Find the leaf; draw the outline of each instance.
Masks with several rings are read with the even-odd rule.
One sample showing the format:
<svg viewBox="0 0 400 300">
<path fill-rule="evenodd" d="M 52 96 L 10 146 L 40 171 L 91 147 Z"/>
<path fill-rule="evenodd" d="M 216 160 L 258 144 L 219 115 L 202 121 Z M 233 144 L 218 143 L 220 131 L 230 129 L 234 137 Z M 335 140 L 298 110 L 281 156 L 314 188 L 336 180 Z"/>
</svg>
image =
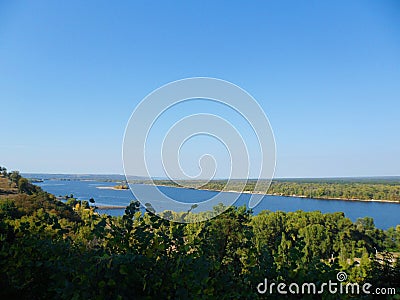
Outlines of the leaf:
<svg viewBox="0 0 400 300">
<path fill-rule="evenodd" d="M 122 275 L 128 275 L 128 270 L 126 265 L 121 265 L 119 269 L 119 273 Z"/>
</svg>

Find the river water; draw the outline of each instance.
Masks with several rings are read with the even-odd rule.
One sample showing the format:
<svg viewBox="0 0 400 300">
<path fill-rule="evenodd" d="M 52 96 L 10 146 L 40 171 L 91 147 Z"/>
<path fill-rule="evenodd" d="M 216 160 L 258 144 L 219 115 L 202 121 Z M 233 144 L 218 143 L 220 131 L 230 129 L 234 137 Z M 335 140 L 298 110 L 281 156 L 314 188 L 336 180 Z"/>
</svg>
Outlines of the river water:
<svg viewBox="0 0 400 300">
<path fill-rule="evenodd" d="M 263 197 L 261 201 L 252 211 L 256 214 L 263 210 L 278 211 L 278 210 L 287 212 L 299 210 L 308 211 L 321 211 L 322 213 L 335 212 L 344 212 L 347 217 L 354 221 L 358 218 L 368 216 L 373 218 L 376 226 L 382 229 L 386 229 L 400 224 L 400 204 L 392 203 L 388 203 L 356 201 L 324 200 L 294 197 L 274 196 L 267 195 Z M 135 198 L 130 190 L 99 189 L 98 187 L 111 187 L 117 184 L 114 182 L 109 182 L 73 180 L 68 181 L 64 180 L 45 180 L 44 182 L 38 183 L 44 190 L 57 196 L 63 196 L 73 194 L 75 198 L 82 200 L 87 200 L 94 197 L 97 206 L 127 206 Z M 160 191 L 177 201 L 186 202 L 201 202 L 214 196 L 219 192 L 160 186 Z M 234 205 L 240 206 L 247 203 L 250 197 L 249 194 L 234 195 L 234 193 L 226 193 L 223 195 L 227 197 L 234 196 L 238 198 Z M 125 209 L 100 210 L 100 212 L 112 215 L 122 215 Z M 139 186 L 142 190 L 149 187 L 143 186 Z"/>
</svg>

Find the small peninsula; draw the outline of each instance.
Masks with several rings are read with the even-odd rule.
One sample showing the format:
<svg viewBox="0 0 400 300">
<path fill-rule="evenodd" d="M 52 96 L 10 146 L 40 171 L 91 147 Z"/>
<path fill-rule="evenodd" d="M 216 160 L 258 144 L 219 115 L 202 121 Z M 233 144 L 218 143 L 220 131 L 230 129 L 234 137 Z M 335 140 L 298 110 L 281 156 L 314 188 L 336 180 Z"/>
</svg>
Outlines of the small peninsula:
<svg viewBox="0 0 400 300">
<path fill-rule="evenodd" d="M 122 185 L 108 186 L 97 186 L 98 189 L 102 189 L 119 190 L 128 190 L 129 188 L 130 187 L 126 184 L 120 184 Z"/>
</svg>

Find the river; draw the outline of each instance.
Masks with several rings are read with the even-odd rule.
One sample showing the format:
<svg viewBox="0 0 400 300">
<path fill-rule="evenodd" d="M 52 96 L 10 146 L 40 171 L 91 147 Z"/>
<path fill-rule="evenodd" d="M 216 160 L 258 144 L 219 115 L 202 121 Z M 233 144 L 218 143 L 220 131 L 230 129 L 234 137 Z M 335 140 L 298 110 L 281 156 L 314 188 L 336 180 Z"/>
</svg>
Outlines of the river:
<svg viewBox="0 0 400 300">
<path fill-rule="evenodd" d="M 287 212 L 299 210 L 308 211 L 321 211 L 322 213 L 335 212 L 344 212 L 347 217 L 354 221 L 358 218 L 368 216 L 373 218 L 376 226 L 382 229 L 386 229 L 400 224 L 400 204 L 360 201 L 324 200 L 307 198 L 276 196 L 265 195 L 262 200 L 252 211 L 256 214 L 263 210 L 278 211 L 278 210 Z M 111 187 L 117 184 L 114 182 L 109 182 L 73 180 L 45 180 L 44 182 L 36 183 L 46 191 L 57 196 L 63 196 L 73 194 L 75 198 L 82 200 L 87 200 L 94 197 L 97 206 L 126 206 L 135 198 L 130 190 L 99 189 L 98 187 Z M 210 198 L 218 193 L 214 191 L 197 190 L 191 189 L 160 186 L 159 190 L 175 200 L 183 202 L 199 202 Z M 110 209 L 106 210 L 102 209 L 100 212 L 116 216 L 124 214 L 124 209 Z M 250 196 L 249 194 L 241 194 L 235 204 L 239 206 L 247 203 Z"/>
</svg>

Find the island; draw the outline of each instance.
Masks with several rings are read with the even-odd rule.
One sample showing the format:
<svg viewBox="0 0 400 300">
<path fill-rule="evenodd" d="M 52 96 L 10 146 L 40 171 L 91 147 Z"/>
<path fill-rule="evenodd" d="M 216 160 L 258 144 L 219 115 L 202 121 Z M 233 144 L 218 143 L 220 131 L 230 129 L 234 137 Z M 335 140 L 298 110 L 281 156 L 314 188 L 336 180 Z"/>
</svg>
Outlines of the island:
<svg viewBox="0 0 400 300">
<path fill-rule="evenodd" d="M 216 191 L 234 192 L 269 195 L 291 197 L 308 198 L 328 200 L 360 201 L 383 202 L 400 203 L 400 176 L 389 176 L 387 177 L 381 177 L 339 178 L 297 178 L 273 179 L 271 183 L 267 180 L 258 180 L 252 179 L 246 180 L 238 179 L 224 180 L 212 180 L 202 185 L 196 180 L 179 181 L 181 185 L 171 180 L 156 180 L 139 182 L 146 184 L 152 184 L 160 186 L 181 187 L 203 190 Z"/>
<path fill-rule="evenodd" d="M 111 186 L 98 186 L 95 188 L 102 189 L 119 190 L 128 190 L 129 188 L 130 187 L 126 184 L 119 184 L 121 185 Z"/>
</svg>

